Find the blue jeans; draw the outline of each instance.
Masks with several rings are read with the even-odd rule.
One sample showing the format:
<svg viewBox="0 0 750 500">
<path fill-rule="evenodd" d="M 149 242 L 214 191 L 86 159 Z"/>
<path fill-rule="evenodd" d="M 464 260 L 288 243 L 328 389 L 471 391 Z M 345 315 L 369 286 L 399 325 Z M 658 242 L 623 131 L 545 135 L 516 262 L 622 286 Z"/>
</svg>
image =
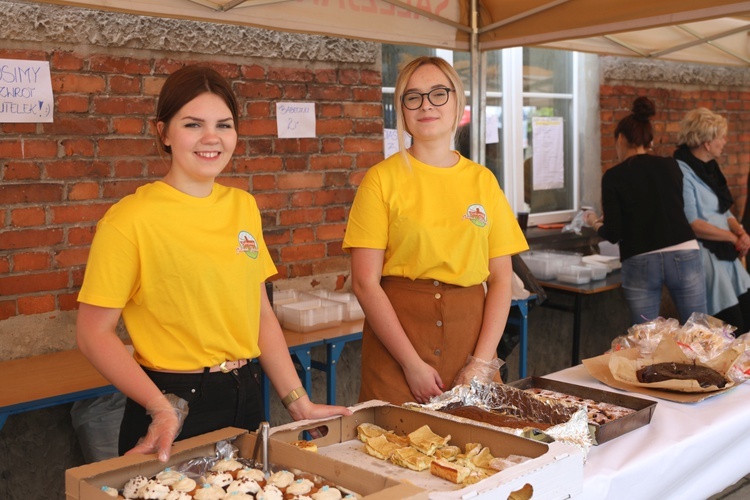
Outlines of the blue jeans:
<svg viewBox="0 0 750 500">
<path fill-rule="evenodd" d="M 706 286 L 700 252 L 699 250 L 682 250 L 638 255 L 626 259 L 622 264 L 622 286 L 631 311 L 633 325 L 658 318 L 660 309 L 662 288 L 666 284 L 680 317 L 680 322 L 684 324 L 693 312 L 707 313 Z"/>
</svg>

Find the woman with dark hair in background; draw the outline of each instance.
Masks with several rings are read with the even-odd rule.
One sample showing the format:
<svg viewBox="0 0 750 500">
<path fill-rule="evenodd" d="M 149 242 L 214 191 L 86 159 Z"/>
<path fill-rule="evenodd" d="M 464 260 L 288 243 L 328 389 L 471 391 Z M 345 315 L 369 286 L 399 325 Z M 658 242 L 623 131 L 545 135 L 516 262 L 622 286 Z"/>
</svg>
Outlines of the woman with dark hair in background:
<svg viewBox="0 0 750 500">
<path fill-rule="evenodd" d="M 705 273 L 708 307 L 708 313 L 736 327 L 735 334 L 739 335 L 750 329 L 750 277 L 738 258 L 745 256 L 750 248 L 750 238 L 742 226 L 729 210 L 733 203 L 733 199 L 717 161 L 725 145 L 728 126 L 725 118 L 705 108 L 698 108 L 687 113 L 680 124 L 679 146 L 674 154 L 684 175 L 684 191 L 685 213 L 700 243 L 702 260 Z"/>
<path fill-rule="evenodd" d="M 593 211 L 586 214 L 586 222 L 595 229 L 602 238 L 619 245 L 622 264 L 622 285 L 634 324 L 652 320 L 659 316 L 662 288 L 666 285 L 677 308 L 680 321 L 684 323 L 693 312 L 706 312 L 706 299 L 705 284 L 698 243 L 683 210 L 682 175 L 675 159 L 649 155 L 653 140 L 653 129 L 650 119 L 655 113 L 655 104 L 646 97 L 639 97 L 633 102 L 632 113 L 621 120 L 615 130 L 615 147 L 620 164 L 606 171 L 602 179 L 602 203 L 603 217 L 599 219 Z"/>
</svg>

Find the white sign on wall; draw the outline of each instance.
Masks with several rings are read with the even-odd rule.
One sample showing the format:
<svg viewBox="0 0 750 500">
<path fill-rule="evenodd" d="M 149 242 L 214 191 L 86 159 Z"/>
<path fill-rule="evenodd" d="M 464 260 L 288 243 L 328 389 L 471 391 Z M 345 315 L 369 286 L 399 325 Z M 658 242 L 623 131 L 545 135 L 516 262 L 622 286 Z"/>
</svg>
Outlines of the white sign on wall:
<svg viewBox="0 0 750 500">
<path fill-rule="evenodd" d="M 290 102 L 276 102 L 277 126 L 277 134 L 279 138 L 312 138 L 316 137 L 316 132 L 315 103 Z"/>
<path fill-rule="evenodd" d="M 533 187 L 535 191 L 539 190 L 560 189 L 564 187 L 564 154 L 563 145 L 564 141 L 563 130 L 563 117 L 532 117 L 533 163 Z"/>
<path fill-rule="evenodd" d="M 54 99 L 52 91 L 49 65 L 47 61 L 14 60 L 0 59 L 0 123 L 29 123 L 52 122 L 53 118 Z"/>
</svg>

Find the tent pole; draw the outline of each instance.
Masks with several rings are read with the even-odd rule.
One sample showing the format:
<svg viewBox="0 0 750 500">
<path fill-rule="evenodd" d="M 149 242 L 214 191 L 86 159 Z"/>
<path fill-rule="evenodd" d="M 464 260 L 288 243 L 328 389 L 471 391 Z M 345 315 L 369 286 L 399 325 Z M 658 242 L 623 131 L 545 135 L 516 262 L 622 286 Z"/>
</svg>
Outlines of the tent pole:
<svg viewBox="0 0 750 500">
<path fill-rule="evenodd" d="M 480 125 L 483 121 L 484 111 L 480 101 L 480 59 L 478 29 L 478 15 L 477 0 L 471 0 L 471 10 L 470 15 L 471 23 L 470 46 L 470 104 L 471 108 L 470 135 L 470 143 L 471 159 L 479 163 L 484 156 L 480 143 Z"/>
</svg>

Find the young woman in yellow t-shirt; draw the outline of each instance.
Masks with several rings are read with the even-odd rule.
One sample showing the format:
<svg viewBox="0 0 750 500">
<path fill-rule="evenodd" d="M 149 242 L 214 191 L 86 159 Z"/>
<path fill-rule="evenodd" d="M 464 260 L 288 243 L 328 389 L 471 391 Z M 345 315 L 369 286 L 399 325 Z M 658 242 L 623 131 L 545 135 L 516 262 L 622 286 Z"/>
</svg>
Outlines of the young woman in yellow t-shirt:
<svg viewBox="0 0 750 500">
<path fill-rule="evenodd" d="M 249 193 L 214 182 L 230 161 L 237 143 L 238 105 L 230 85 L 215 69 L 189 65 L 173 73 L 164 84 L 159 97 L 155 122 L 158 142 L 169 163 L 169 170 L 161 180 L 145 185 L 115 204 L 98 224 L 79 298 L 77 341 L 82 352 L 105 377 L 128 397 L 120 433 L 120 452 L 158 453 L 159 460 L 168 460 L 172 441 L 230 426 L 256 430 L 264 415 L 259 385 L 251 370 L 250 361 L 257 358 L 294 420 L 351 413 L 345 408 L 313 404 L 302 388 L 279 325 L 266 294 L 264 280 L 277 272 L 263 240 L 259 209 Z M 135 351 L 132 356 L 115 332 L 122 315 Z M 187 402 L 187 417 L 181 410 Z"/>
<path fill-rule="evenodd" d="M 352 287 L 366 314 L 363 338 L 360 400 L 381 399 L 397 404 L 409 401 L 424 402 L 457 384 L 467 383 L 474 375 L 485 381 L 497 378 L 500 363 L 496 358 L 496 348 L 504 330 L 511 302 L 512 255 L 529 248 L 493 173 L 486 168 L 467 159 L 452 149 L 452 141 L 465 107 L 464 89 L 457 73 L 445 60 L 435 57 L 420 57 L 407 64 L 398 76 L 395 92 L 400 151 L 371 168 L 359 186 L 347 224 L 343 247 L 352 253 Z M 404 148 L 404 131 L 411 135 L 412 146 Z"/>
</svg>

